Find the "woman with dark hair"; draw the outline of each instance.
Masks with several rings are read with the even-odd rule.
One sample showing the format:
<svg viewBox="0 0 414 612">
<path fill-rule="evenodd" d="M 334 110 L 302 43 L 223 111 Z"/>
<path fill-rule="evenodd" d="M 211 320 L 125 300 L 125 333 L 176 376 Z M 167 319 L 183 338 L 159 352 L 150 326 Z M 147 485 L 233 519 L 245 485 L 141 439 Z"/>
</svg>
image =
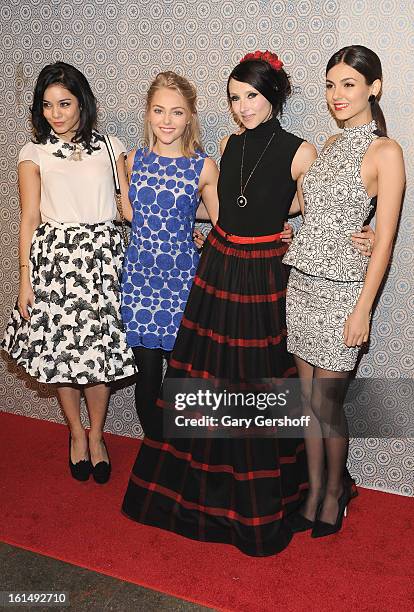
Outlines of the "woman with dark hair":
<svg viewBox="0 0 414 612">
<path fill-rule="evenodd" d="M 109 479 L 111 467 L 102 435 L 110 392 L 108 382 L 135 374 L 133 354 L 127 346 L 120 317 L 119 284 L 122 250 L 120 234 L 113 222 L 116 215 L 112 167 L 103 136 L 96 131 L 96 101 L 85 76 L 74 67 L 61 61 L 44 67 L 37 80 L 31 112 L 34 139 L 23 147 L 19 155 L 18 167 L 21 213 L 19 250 L 20 283 L 18 301 L 6 330 L 2 346 L 32 376 L 41 382 L 56 384 L 58 396 L 69 427 L 69 464 L 72 476 L 77 480 L 86 481 L 92 472 L 95 482 L 104 483 Z M 117 138 L 111 137 L 110 141 L 118 161 L 120 179 L 125 192 L 127 187 L 123 165 L 125 148 Z M 83 389 L 90 418 L 90 428 L 88 437 L 80 420 L 80 397 Z"/>
<path fill-rule="evenodd" d="M 339 531 L 347 505 L 352 495 L 349 482 L 343 479 L 348 447 L 348 431 L 343 405 L 350 374 L 354 368 L 361 346 L 368 341 L 372 307 L 388 265 L 399 216 L 405 180 L 404 162 L 400 145 L 386 137 L 386 125 L 379 103 L 382 86 L 382 72 L 380 60 L 374 52 L 364 46 L 354 45 L 343 48 L 332 56 L 326 68 L 326 97 L 330 112 L 344 128 L 343 133 L 329 138 L 322 152 L 303 179 L 303 195 L 299 194 L 304 223 L 283 261 L 293 267 L 290 275 L 287 296 L 288 350 L 293 353 L 301 380 L 304 411 L 311 419 L 311 425 L 305 438 L 309 473 L 309 490 L 305 504 L 290 520 L 293 531 L 312 530 L 312 537 L 323 537 Z M 359 230 L 371 213 L 376 199 L 376 237 L 371 259 L 353 247 L 349 239 L 351 233 Z"/>
<path fill-rule="evenodd" d="M 230 74 L 227 91 L 231 111 L 245 130 L 224 140 L 218 188 L 220 206 L 218 222 L 207 238 L 171 357 L 164 384 L 165 388 L 172 379 L 202 379 L 208 379 L 220 386 L 220 379 L 240 388 L 258 379 L 281 378 L 295 375 L 294 363 L 286 348 L 285 305 L 284 301 L 288 271 L 281 260 L 286 250 L 281 233 L 299 182 L 316 156 L 315 148 L 282 128 L 277 118 L 290 92 L 290 82 L 281 62 L 273 53 L 257 53 L 245 57 Z M 153 439 L 145 437 L 133 469 L 122 510 L 136 521 L 170 530 L 194 539 L 233 544 L 246 554 L 260 556 L 274 554 L 287 546 L 293 534 L 284 517 L 300 504 L 307 480 L 303 440 L 242 437 L 238 437 L 185 439 Z M 155 408 L 162 414 L 166 402 L 160 398 Z"/>
</svg>

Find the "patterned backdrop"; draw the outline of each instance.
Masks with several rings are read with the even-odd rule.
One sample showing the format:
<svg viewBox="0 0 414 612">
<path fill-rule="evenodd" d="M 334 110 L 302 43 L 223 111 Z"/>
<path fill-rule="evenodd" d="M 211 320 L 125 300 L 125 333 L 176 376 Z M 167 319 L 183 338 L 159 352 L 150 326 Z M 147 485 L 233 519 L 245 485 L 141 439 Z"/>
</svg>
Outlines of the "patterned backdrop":
<svg viewBox="0 0 414 612">
<path fill-rule="evenodd" d="M 284 114 L 283 123 L 290 130 L 320 146 L 336 127 L 328 117 L 324 96 L 324 67 L 332 52 L 345 44 L 362 43 L 375 49 L 383 59 L 385 74 L 383 105 L 389 124 L 389 133 L 403 145 L 408 171 L 408 188 L 392 265 L 375 313 L 369 353 L 363 356 L 358 371 L 358 377 L 382 379 L 365 386 L 349 411 L 360 409 L 362 421 L 367 413 L 382 415 L 393 409 L 400 424 L 409 412 L 411 393 L 396 395 L 392 382 L 399 378 L 414 378 L 414 298 L 412 237 L 414 228 L 412 179 L 414 159 L 412 90 L 414 83 L 414 9 L 411 0 L 301 0 L 297 1 L 259 0 L 236 1 L 218 0 L 116 0 L 2 0 L 0 10 L 0 89 L 3 93 L 0 105 L 0 143 L 1 147 L 0 274 L 0 333 L 4 328 L 16 295 L 18 279 L 17 261 L 18 207 L 16 160 L 19 148 L 29 139 L 28 113 L 34 82 L 43 64 L 62 59 L 75 65 L 86 74 L 100 103 L 100 128 L 118 136 L 131 148 L 141 141 L 144 98 L 150 80 L 161 70 L 169 69 L 182 73 L 195 83 L 199 93 L 199 110 L 206 150 L 212 157 L 218 158 L 218 140 L 235 128 L 226 109 L 225 83 L 231 69 L 245 52 L 261 48 L 279 52 L 295 85 L 294 93 Z M 413 425 L 408 422 L 405 435 L 395 438 L 392 427 L 384 438 L 353 439 L 350 453 L 350 469 L 360 484 L 413 496 L 414 444 L 408 437 Z M 30 380 L 3 354 L 0 360 L 0 406 L 2 410 L 62 422 L 60 410 L 51 390 Z M 112 395 L 107 422 L 107 430 L 129 436 L 138 436 L 142 433 L 134 411 L 132 386 L 119 386 Z"/>
</svg>

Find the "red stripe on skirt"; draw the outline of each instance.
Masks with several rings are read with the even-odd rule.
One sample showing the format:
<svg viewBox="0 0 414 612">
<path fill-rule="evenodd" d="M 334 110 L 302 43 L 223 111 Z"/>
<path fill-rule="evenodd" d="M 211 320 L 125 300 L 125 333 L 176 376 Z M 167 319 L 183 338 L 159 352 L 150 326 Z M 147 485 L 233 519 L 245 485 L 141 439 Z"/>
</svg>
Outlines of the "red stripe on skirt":
<svg viewBox="0 0 414 612">
<path fill-rule="evenodd" d="M 223 245 L 221 241 L 212 236 L 212 230 L 207 238 L 214 248 L 222 253 L 233 256 L 246 259 L 257 259 L 262 258 L 264 259 L 277 256 L 280 257 L 286 253 L 288 245 L 283 245 L 277 248 L 263 249 L 255 250 L 237 249 Z"/>
<path fill-rule="evenodd" d="M 181 324 L 188 329 L 194 330 L 200 336 L 205 336 L 221 344 L 227 344 L 234 347 L 253 348 L 260 348 L 269 346 L 279 344 L 286 335 L 288 333 L 283 329 L 283 333 L 276 336 L 268 336 L 267 338 L 255 339 L 231 338 L 227 335 L 225 336 L 216 332 L 211 329 L 202 328 L 198 323 L 191 321 L 184 316 L 183 316 Z"/>
<path fill-rule="evenodd" d="M 172 490 L 157 484 L 145 481 L 132 474 L 130 479 L 137 485 L 150 491 L 158 493 L 168 498 L 172 499 L 186 509 L 190 510 L 194 510 L 214 516 L 225 517 L 239 522 L 248 526 L 258 526 L 273 522 L 282 518 L 284 513 L 282 510 L 274 514 L 260 517 L 245 517 L 230 509 L 211 507 L 184 500 L 182 495 Z"/>
<path fill-rule="evenodd" d="M 305 447 L 304 441 L 303 443 L 299 444 L 295 450 L 296 454 L 295 456 L 283 456 L 279 457 L 279 462 L 282 464 L 286 464 L 295 463 L 296 461 L 296 455 L 300 452 L 304 451 Z"/>
<path fill-rule="evenodd" d="M 275 478 L 280 477 L 280 469 L 270 470 L 261 470 L 245 472 L 236 472 L 232 466 L 227 464 L 213 464 L 202 463 L 193 459 L 191 453 L 180 451 L 167 442 L 157 442 L 146 437 L 143 439 L 143 443 L 152 448 L 166 452 L 167 452 L 177 458 L 189 462 L 192 467 L 212 473 L 230 473 L 236 480 L 243 481 L 247 481 L 259 478 Z"/>
<path fill-rule="evenodd" d="M 286 295 L 286 289 L 274 293 L 258 295 L 249 295 L 230 292 L 218 289 L 212 285 L 208 284 L 197 275 L 194 279 L 194 284 L 205 290 L 205 292 L 213 295 L 218 298 L 225 299 L 232 301 L 243 303 L 251 303 L 274 302 L 278 301 L 278 299 Z"/>
<path fill-rule="evenodd" d="M 298 491 L 294 494 L 288 497 L 282 498 L 282 503 L 283 505 L 288 504 L 299 499 L 303 490 L 307 490 L 309 488 L 309 484 L 308 482 L 304 482 L 299 484 Z"/>
<path fill-rule="evenodd" d="M 169 365 L 178 370 L 183 370 L 189 373 L 190 377 L 206 379 L 213 379 L 217 377 L 207 371 L 203 370 L 192 370 L 193 367 L 191 363 L 187 363 L 181 362 L 176 360 L 171 357 L 169 361 Z"/>
<path fill-rule="evenodd" d="M 190 374 L 190 377 L 195 378 L 210 379 L 214 379 L 218 377 L 207 371 L 203 370 L 193 370 L 193 364 L 179 361 L 171 357 L 169 363 L 169 365 L 175 369 L 184 371 Z M 296 376 L 297 372 L 296 367 L 292 366 L 286 370 L 280 378 L 286 378 Z"/>
</svg>

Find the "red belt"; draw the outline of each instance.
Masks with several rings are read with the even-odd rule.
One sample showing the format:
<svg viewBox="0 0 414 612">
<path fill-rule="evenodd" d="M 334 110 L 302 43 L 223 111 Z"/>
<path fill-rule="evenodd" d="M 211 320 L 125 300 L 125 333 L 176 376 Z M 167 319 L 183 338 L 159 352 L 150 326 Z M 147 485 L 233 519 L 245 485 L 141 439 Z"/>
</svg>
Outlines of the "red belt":
<svg viewBox="0 0 414 612">
<path fill-rule="evenodd" d="M 278 233 L 269 235 L 254 237 L 256 236 L 240 236 L 228 233 L 221 229 L 217 223 L 214 228 L 217 232 L 229 242 L 242 244 L 259 243 L 271 242 L 282 239 L 282 233 Z"/>
</svg>

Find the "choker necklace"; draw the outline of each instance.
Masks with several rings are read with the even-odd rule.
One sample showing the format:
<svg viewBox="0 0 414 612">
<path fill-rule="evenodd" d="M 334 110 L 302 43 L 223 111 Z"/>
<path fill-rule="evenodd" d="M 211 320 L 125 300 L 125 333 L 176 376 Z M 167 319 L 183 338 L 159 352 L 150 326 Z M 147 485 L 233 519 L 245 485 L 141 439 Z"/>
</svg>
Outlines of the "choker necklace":
<svg viewBox="0 0 414 612">
<path fill-rule="evenodd" d="M 265 153 L 272 141 L 276 133 L 272 133 L 272 134 L 269 140 L 260 156 L 248 177 L 243 188 L 243 176 L 244 158 L 246 138 L 246 133 L 245 131 L 243 143 L 241 163 L 240 176 L 240 194 L 236 200 L 237 204 L 240 208 L 244 208 L 247 204 L 247 199 L 244 194 L 247 186 L 254 172 L 259 164 Z"/>
</svg>

